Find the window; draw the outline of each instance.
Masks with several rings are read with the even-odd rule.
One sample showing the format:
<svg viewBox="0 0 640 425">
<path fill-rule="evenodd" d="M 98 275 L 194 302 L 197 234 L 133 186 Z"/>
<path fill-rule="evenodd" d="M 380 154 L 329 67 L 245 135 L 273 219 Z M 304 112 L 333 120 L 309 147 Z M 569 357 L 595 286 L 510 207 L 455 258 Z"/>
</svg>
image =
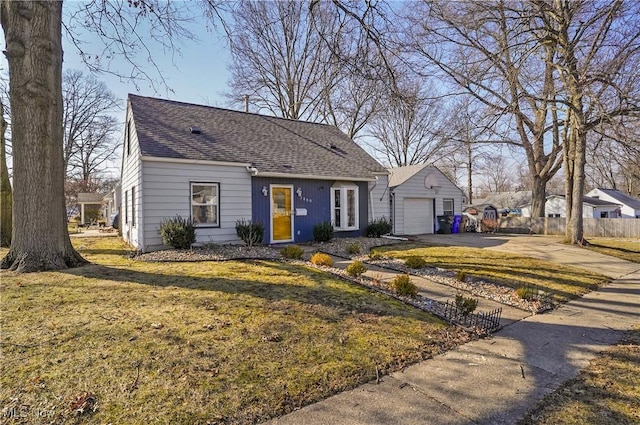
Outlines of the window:
<svg viewBox="0 0 640 425">
<path fill-rule="evenodd" d="M 191 183 L 191 217 L 194 224 L 201 226 L 219 226 L 219 183 Z"/>
<path fill-rule="evenodd" d="M 128 191 L 125 191 L 124 200 L 125 203 L 124 208 L 124 215 L 125 213 L 124 219 L 124 223 L 128 224 Z"/>
<path fill-rule="evenodd" d="M 134 228 L 136 219 L 135 206 L 136 199 L 135 198 L 135 186 L 132 186 L 131 191 L 131 205 L 132 209 L 131 220 L 132 228 L 133 226 Z"/>
<path fill-rule="evenodd" d="M 332 187 L 331 195 L 332 217 L 332 222 L 336 230 L 355 230 L 359 229 L 359 216 L 358 193 L 358 186 L 345 186 L 339 185 Z"/>
<path fill-rule="evenodd" d="M 454 200 L 452 199 L 443 199 L 443 215 L 448 215 L 453 216 L 454 214 Z"/>
<path fill-rule="evenodd" d="M 602 212 L 600 212 L 600 218 L 608 218 L 608 212 L 604 211 Z"/>
</svg>

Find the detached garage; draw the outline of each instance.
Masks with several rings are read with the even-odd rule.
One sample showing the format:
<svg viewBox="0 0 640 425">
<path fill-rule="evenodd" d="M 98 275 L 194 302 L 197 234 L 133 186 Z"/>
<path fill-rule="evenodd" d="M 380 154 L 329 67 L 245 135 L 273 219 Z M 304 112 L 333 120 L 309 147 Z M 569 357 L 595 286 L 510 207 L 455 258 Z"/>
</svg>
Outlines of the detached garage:
<svg viewBox="0 0 640 425">
<path fill-rule="evenodd" d="M 435 167 L 424 164 L 417 164 L 408 166 L 387 169 L 390 173 L 389 182 L 391 219 L 393 226 L 393 234 L 400 235 L 434 234 L 436 230 L 436 217 L 440 215 L 457 215 L 461 214 L 463 198 L 463 192 L 439 170 Z"/>
</svg>

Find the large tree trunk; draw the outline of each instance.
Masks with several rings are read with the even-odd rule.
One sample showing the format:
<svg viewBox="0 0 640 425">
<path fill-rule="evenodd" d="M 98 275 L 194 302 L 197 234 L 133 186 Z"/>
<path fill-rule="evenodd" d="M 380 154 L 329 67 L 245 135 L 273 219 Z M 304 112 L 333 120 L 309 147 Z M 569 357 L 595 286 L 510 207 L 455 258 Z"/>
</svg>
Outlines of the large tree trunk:
<svg viewBox="0 0 640 425">
<path fill-rule="evenodd" d="M 5 134 L 7 126 L 7 122 L 4 118 L 4 105 L 0 101 L 0 138 L 1 142 L 0 151 L 0 246 L 5 247 L 9 247 L 11 242 L 12 222 L 12 191 L 6 159 L 6 143 Z"/>
<path fill-rule="evenodd" d="M 547 180 L 542 178 L 538 175 L 534 175 L 532 179 L 532 196 L 531 213 L 531 217 L 545 217 L 546 192 L 546 188 Z"/>
<path fill-rule="evenodd" d="M 13 201 L 13 231 L 10 251 L 2 261 L 0 267 L 23 272 L 58 269 L 77 266 L 86 262 L 72 247 L 66 225 L 66 215 L 64 201 L 64 185 L 61 75 L 62 71 L 61 25 L 62 3 L 50 1 L 33 2 L 1 1 L 0 17 L 6 40 L 6 55 L 9 66 L 14 176 Z"/>
</svg>

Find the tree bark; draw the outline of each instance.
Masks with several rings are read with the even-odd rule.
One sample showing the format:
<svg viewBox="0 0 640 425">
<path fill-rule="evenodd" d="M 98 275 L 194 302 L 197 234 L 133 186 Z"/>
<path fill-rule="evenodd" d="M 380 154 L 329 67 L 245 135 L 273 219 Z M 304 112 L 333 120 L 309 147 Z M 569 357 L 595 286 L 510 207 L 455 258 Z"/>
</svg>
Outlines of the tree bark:
<svg viewBox="0 0 640 425">
<path fill-rule="evenodd" d="M 0 138 L 1 142 L 0 151 L 0 246 L 7 247 L 11 245 L 12 219 L 12 191 L 6 159 L 6 142 L 5 135 L 7 127 L 7 123 L 4 117 L 4 105 L 0 101 Z"/>
<path fill-rule="evenodd" d="M 1 268 L 25 272 L 60 269 L 82 265 L 87 262 L 72 247 L 66 225 L 66 214 L 64 202 L 64 175 L 62 113 L 62 61 L 61 28 L 62 2 L 54 1 L 31 2 L 3 1 L 0 5 L 0 19 L 5 34 L 6 46 L 5 54 L 9 65 L 10 100 L 12 115 L 12 134 L 14 171 L 12 244 L 9 252 L 0 264 Z"/>
</svg>

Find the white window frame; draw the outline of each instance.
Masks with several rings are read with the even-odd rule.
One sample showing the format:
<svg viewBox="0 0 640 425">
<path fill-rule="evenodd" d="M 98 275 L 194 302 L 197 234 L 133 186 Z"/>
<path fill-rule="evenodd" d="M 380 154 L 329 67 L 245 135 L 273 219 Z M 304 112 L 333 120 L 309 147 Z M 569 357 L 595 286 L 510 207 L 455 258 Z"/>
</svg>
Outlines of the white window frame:
<svg viewBox="0 0 640 425">
<path fill-rule="evenodd" d="M 331 194 L 330 198 L 331 206 L 331 221 L 336 231 L 346 231 L 359 230 L 359 217 L 360 213 L 359 208 L 359 188 L 357 185 L 347 184 L 336 184 L 331 187 Z M 348 226 L 348 191 L 354 190 L 354 200 L 355 222 L 353 226 Z M 335 212 L 337 208 L 335 207 L 336 195 L 336 191 L 339 191 L 340 207 L 340 223 L 336 222 L 336 216 Z"/>
<path fill-rule="evenodd" d="M 444 198 L 443 201 L 443 215 L 449 215 L 453 216 L 455 211 L 454 209 L 455 205 L 454 200 L 453 198 Z M 452 202 L 451 203 L 451 209 L 449 210 L 448 211 L 445 207 L 445 203 L 448 201 Z M 446 212 L 450 211 L 451 213 L 449 214 Z"/>
<path fill-rule="evenodd" d="M 220 227 L 220 184 L 217 182 L 190 182 L 190 216 L 194 226 L 202 228 L 205 227 Z M 216 223 L 195 223 L 193 215 L 193 206 L 215 206 L 216 214 Z M 215 197 L 214 195 L 215 202 L 210 202 L 200 203 L 194 202 L 193 197 L 193 190 L 194 186 L 210 186 L 214 188 Z"/>
</svg>

